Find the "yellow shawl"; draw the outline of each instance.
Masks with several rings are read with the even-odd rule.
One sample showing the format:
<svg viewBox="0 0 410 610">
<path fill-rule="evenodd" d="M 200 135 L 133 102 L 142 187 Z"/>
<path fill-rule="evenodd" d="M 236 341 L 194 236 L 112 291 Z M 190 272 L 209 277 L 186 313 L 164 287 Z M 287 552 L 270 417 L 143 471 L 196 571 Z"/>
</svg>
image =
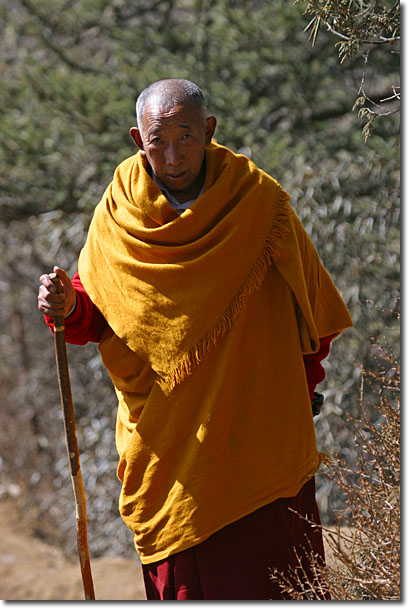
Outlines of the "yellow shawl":
<svg viewBox="0 0 410 610">
<path fill-rule="evenodd" d="M 110 326 L 99 347 L 115 386 L 119 400 L 117 443 L 120 458 L 118 473 L 123 483 L 121 512 L 134 535 L 142 563 L 150 563 L 196 543 L 226 524 L 277 498 L 294 495 L 319 466 L 302 354 L 317 351 L 320 337 L 339 332 L 352 324 L 348 312 L 307 235 L 290 206 L 289 197 L 282 187 L 245 157 L 213 142 L 206 150 L 206 177 L 203 194 L 179 217 L 146 172 L 145 162 L 140 153 L 121 163 L 95 212 L 79 262 L 79 273 L 86 290 Z"/>
</svg>

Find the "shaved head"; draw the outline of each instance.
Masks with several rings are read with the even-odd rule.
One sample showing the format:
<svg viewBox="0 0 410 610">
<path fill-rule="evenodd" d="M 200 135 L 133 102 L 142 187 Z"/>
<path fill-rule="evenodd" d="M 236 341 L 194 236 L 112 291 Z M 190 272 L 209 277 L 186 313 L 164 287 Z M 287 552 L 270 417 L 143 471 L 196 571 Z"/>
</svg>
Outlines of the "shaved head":
<svg viewBox="0 0 410 610">
<path fill-rule="evenodd" d="M 138 97 L 136 105 L 136 113 L 138 128 L 142 131 L 143 118 L 147 102 L 150 106 L 154 105 L 164 110 L 169 110 L 176 106 L 192 105 L 197 107 L 199 113 L 206 121 L 207 112 L 203 94 L 200 88 L 189 80 L 183 79 L 163 79 L 152 83 L 145 88 Z"/>
</svg>

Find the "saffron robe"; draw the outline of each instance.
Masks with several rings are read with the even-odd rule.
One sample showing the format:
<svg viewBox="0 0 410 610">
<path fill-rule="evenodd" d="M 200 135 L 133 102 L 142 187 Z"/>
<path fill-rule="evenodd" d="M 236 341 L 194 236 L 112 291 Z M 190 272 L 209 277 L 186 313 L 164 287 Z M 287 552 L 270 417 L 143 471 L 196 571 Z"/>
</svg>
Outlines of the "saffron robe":
<svg viewBox="0 0 410 610">
<path fill-rule="evenodd" d="M 203 194 L 179 217 L 147 173 L 145 162 L 140 153 L 121 163 L 96 210 L 79 262 L 79 273 L 87 293 L 109 324 L 98 347 L 114 384 L 119 402 L 116 437 L 119 456 L 118 475 L 123 484 L 120 500 L 120 512 L 133 533 L 142 563 L 152 563 L 203 541 L 214 532 L 278 498 L 295 496 L 307 480 L 316 474 L 319 460 L 302 355 L 317 352 L 320 337 L 337 334 L 352 324 L 347 309 L 289 203 L 289 197 L 279 184 L 246 158 L 213 142 L 206 150 L 206 176 Z"/>
</svg>

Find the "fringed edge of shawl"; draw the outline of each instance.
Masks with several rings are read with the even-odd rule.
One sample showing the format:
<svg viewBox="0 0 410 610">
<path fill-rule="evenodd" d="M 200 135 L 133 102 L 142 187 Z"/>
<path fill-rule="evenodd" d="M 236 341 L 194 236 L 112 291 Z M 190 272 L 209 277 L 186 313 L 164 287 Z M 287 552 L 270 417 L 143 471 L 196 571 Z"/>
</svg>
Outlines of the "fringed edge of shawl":
<svg viewBox="0 0 410 610">
<path fill-rule="evenodd" d="M 201 361 L 205 353 L 209 352 L 219 341 L 224 334 L 231 328 L 247 297 L 259 289 L 269 266 L 279 257 L 279 245 L 286 237 L 289 231 L 289 227 L 286 223 L 292 211 L 288 204 L 290 200 L 290 195 L 280 187 L 278 208 L 276 217 L 260 254 L 243 283 L 221 316 L 192 349 L 187 352 L 177 364 L 172 372 L 159 382 L 169 391 L 170 391 L 192 374 L 193 370 Z"/>
</svg>

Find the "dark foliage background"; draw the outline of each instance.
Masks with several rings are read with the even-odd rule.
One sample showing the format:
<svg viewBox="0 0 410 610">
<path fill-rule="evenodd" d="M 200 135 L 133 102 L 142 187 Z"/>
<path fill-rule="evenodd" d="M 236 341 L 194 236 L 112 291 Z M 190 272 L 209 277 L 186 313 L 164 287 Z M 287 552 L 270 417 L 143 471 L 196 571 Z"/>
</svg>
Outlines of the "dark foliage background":
<svg viewBox="0 0 410 610">
<path fill-rule="evenodd" d="M 349 307 L 355 326 L 336 341 L 326 365 L 328 377 L 320 389 L 326 396 L 325 407 L 316 424 L 319 445 L 351 458 L 356 450 L 345 416 L 359 417 L 360 365 L 372 369 L 371 338 L 390 343 L 398 355 L 399 345 L 397 316 L 399 291 L 399 120 L 396 111 L 397 97 L 384 105 L 389 110 L 372 122 L 372 135 L 366 140 L 361 132 L 369 116 L 351 111 L 360 93 L 367 92 L 360 105 L 379 111 L 367 101 L 387 99 L 399 84 L 399 43 L 377 44 L 359 43 L 341 64 L 336 47 L 338 37 L 321 23 L 313 47 L 305 30 L 313 17 L 303 11 L 311 3 L 282 0 L 156 0 L 152 2 L 117 0 L 3 0 L 0 9 L 0 62 L 2 77 L 0 92 L 0 299 L 0 395 L 2 420 L 0 442 L 0 497 L 13 497 L 22 517 L 31 521 L 42 538 L 61 544 L 69 554 L 75 549 L 74 508 L 55 369 L 53 341 L 36 308 L 38 277 L 58 263 L 72 275 L 94 209 L 119 162 L 136 151 L 127 131 L 135 123 L 134 104 L 139 92 L 151 81 L 167 77 L 186 77 L 198 83 L 206 95 L 210 112 L 218 116 L 217 141 L 247 155 L 276 178 L 292 194 L 292 202 Z M 94 344 L 83 348 L 68 346 L 79 443 L 88 505 L 90 554 L 133 554 L 132 537 L 118 516 L 117 456 L 114 443 L 116 400 Z M 331 522 L 343 503 L 339 490 L 326 477 L 318 476 L 318 496 L 324 522 Z M 377 11 L 398 11 L 399 2 L 338 2 L 338 6 L 368 7 L 382 30 L 387 27 Z"/>
</svg>

